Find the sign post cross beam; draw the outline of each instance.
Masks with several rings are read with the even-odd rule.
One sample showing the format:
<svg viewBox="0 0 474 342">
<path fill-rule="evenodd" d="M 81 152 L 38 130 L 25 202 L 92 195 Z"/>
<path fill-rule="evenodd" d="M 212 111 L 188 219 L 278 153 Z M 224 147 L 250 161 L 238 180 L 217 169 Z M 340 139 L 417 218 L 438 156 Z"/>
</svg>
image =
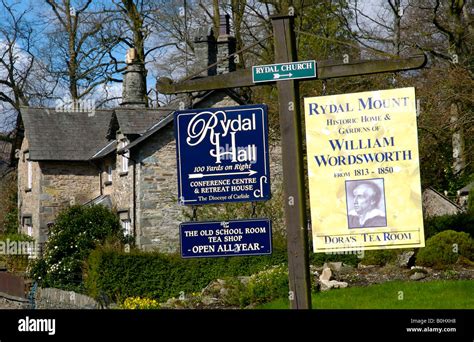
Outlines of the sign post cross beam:
<svg viewBox="0 0 474 342">
<path fill-rule="evenodd" d="M 299 99 L 299 82 L 292 77 L 284 79 L 280 76 L 276 77 L 272 74 L 273 80 L 266 79 L 261 82 L 277 82 L 279 102 L 280 128 L 282 143 L 283 165 L 283 184 L 285 196 L 285 220 L 287 232 L 290 290 L 289 297 L 292 309 L 311 309 L 311 291 L 309 275 L 308 252 L 308 239 L 306 213 L 302 141 L 302 132 Z M 324 79 L 417 69 L 422 68 L 426 63 L 426 55 L 420 55 L 411 57 L 390 60 L 358 61 L 340 64 L 328 62 L 318 62 L 317 69 L 317 79 Z M 182 93 L 209 90 L 255 86 L 260 84 L 255 82 L 252 70 L 246 69 L 226 74 L 197 79 L 193 79 L 178 83 L 173 83 L 168 78 L 160 79 L 157 83 L 157 90 L 164 94 Z M 297 61 L 296 48 L 294 33 L 294 16 L 272 16 L 273 33 L 275 38 L 275 62 L 290 65 Z"/>
</svg>

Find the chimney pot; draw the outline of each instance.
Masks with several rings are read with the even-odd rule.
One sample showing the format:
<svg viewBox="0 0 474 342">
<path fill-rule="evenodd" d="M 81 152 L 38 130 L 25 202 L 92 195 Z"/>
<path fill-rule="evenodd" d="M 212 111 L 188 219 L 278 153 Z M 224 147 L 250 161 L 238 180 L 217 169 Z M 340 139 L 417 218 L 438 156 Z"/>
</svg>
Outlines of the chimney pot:
<svg viewBox="0 0 474 342">
<path fill-rule="evenodd" d="M 122 101 L 120 105 L 124 107 L 146 107 L 145 94 L 146 94 L 145 83 L 145 69 L 143 63 L 139 62 L 137 56 L 137 52 L 135 48 L 131 48 L 127 50 L 126 59 L 127 66 L 123 74 L 122 93 Z"/>
<path fill-rule="evenodd" d="M 205 26 L 198 29 L 194 38 L 194 50 L 196 58 L 195 67 L 196 71 L 205 69 L 210 65 L 214 64 L 217 60 L 217 52 L 216 41 L 212 30 L 209 26 Z M 208 76 L 215 75 L 217 70 L 216 65 L 202 72 L 200 76 Z"/>
<path fill-rule="evenodd" d="M 217 41 L 217 60 L 223 60 L 217 67 L 217 74 L 222 74 L 234 71 L 236 70 L 235 59 L 227 57 L 236 52 L 236 42 L 235 38 L 230 35 L 230 24 L 229 22 L 230 16 L 227 14 L 219 17 L 219 35 Z"/>
</svg>

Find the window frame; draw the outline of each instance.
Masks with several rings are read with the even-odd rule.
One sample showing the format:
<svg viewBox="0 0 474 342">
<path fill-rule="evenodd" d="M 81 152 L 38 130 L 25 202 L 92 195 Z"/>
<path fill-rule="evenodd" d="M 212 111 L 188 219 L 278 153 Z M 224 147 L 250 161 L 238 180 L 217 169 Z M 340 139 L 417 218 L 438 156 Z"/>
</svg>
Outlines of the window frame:
<svg viewBox="0 0 474 342">
<path fill-rule="evenodd" d="M 130 151 L 127 150 L 127 151 L 122 154 L 121 171 L 122 174 L 127 174 L 129 170 L 129 163 Z M 126 141 L 122 141 L 121 143 L 121 147 L 122 149 L 126 147 L 128 145 Z"/>
<path fill-rule="evenodd" d="M 112 164 L 109 164 L 107 167 L 106 174 L 107 172 L 107 179 L 106 184 L 112 184 L 113 178 L 113 168 Z"/>
<path fill-rule="evenodd" d="M 128 218 L 121 220 L 121 224 L 124 236 L 127 237 L 132 237 L 133 235 L 133 233 L 131 225 L 131 220 Z"/>
<path fill-rule="evenodd" d="M 29 160 L 29 155 L 26 159 L 27 167 L 27 183 L 26 190 L 29 191 L 32 189 L 33 181 L 33 167 L 32 162 L 33 161 Z"/>
<path fill-rule="evenodd" d="M 122 230 L 123 233 L 125 237 L 133 237 L 134 235 L 133 226 L 132 228 L 130 213 L 129 209 L 118 209 L 118 214 Z"/>
<path fill-rule="evenodd" d="M 27 228 L 26 229 L 26 234 L 31 237 L 33 237 L 33 231 L 32 216 L 30 215 L 23 215 L 22 218 L 21 224 L 23 229 Z"/>
</svg>

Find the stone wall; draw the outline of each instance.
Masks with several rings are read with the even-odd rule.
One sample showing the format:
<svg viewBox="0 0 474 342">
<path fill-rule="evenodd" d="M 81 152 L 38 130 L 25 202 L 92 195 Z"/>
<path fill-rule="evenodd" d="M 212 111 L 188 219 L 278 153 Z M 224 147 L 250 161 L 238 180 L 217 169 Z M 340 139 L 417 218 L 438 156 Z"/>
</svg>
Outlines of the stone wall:
<svg viewBox="0 0 474 342">
<path fill-rule="evenodd" d="M 98 196 L 100 192 L 98 170 L 94 165 L 86 162 L 64 162 L 44 161 L 40 162 L 32 161 L 32 185 L 31 189 L 27 189 L 28 177 L 28 140 L 25 138 L 22 145 L 19 157 L 18 168 L 18 201 L 20 225 L 22 222 L 22 218 L 26 216 L 32 216 L 33 236 L 40 246 L 46 241 L 48 234 L 47 223 L 53 222 L 58 212 L 65 207 L 74 204 L 81 204 L 93 198 Z M 22 226 L 22 232 L 27 233 L 26 228 Z"/>
<path fill-rule="evenodd" d="M 122 164 L 125 158 L 124 156 L 115 154 L 116 159 L 115 162 L 116 167 L 113 173 L 113 184 L 114 190 L 112 198 L 112 202 L 118 211 L 123 211 L 127 210 L 130 214 L 130 218 L 132 218 L 133 198 L 133 161 L 128 158 L 128 172 L 122 172 Z"/>
<path fill-rule="evenodd" d="M 115 179 L 115 175 L 117 172 L 116 165 L 115 160 L 116 162 L 116 156 L 117 155 L 113 154 L 112 155 L 106 158 L 100 163 L 100 167 L 101 171 L 100 171 L 102 191 L 103 195 L 108 195 L 112 197 L 114 193 L 115 189 L 114 187 L 116 183 L 114 177 Z M 112 165 L 112 182 L 108 182 L 108 173 L 107 173 L 109 164 L 110 165 Z"/>
<path fill-rule="evenodd" d="M 59 211 L 68 206 L 76 204 L 82 204 L 100 195 L 99 173 L 97 167 L 91 163 L 83 162 L 73 162 L 69 161 L 65 162 L 46 161 L 40 162 L 41 184 L 41 191 L 39 197 L 39 205 L 40 227 L 42 231 L 42 238 L 39 242 L 42 243 L 47 236 L 47 224 L 53 222 Z"/>
<path fill-rule="evenodd" d="M 136 184 L 138 196 L 137 203 L 137 242 L 144 250 L 155 249 L 164 252 L 176 252 L 179 247 L 179 234 L 178 229 L 179 223 L 183 221 L 182 207 L 178 205 L 177 196 L 177 182 L 175 141 L 172 126 L 170 125 L 147 140 L 138 151 L 136 158 L 140 163 L 137 169 L 137 180 Z"/>
<path fill-rule="evenodd" d="M 66 291 L 58 289 L 52 288 L 38 288 L 35 295 L 35 303 L 36 309 L 95 309 L 100 308 L 98 304 L 93 298 L 71 291 Z"/>
<path fill-rule="evenodd" d="M 32 161 L 32 186 L 29 190 L 27 186 L 28 182 L 27 174 L 28 170 L 27 160 L 28 154 L 27 152 L 29 147 L 28 140 L 24 138 L 19 156 L 18 167 L 18 197 L 19 219 L 21 225 L 23 216 L 31 216 L 32 220 L 33 233 L 33 237 L 38 240 L 40 236 L 39 202 L 40 192 L 40 170 L 38 162 Z M 22 232 L 27 234 L 26 228 L 22 226 Z"/>
<path fill-rule="evenodd" d="M 28 299 L 23 298 L 9 295 L 5 293 L 0 292 L 0 310 L 7 309 L 27 309 L 30 307 Z"/>
<path fill-rule="evenodd" d="M 130 216 L 133 206 L 133 162 L 129 160 L 129 171 L 126 173 L 122 172 L 122 164 L 123 158 L 121 155 L 113 154 L 111 156 L 104 160 L 100 167 L 101 169 L 101 178 L 103 195 L 110 195 L 113 207 L 116 211 L 122 211 L 126 210 L 130 211 Z M 108 182 L 108 176 L 107 169 L 110 164 L 112 165 L 112 182 Z"/>
</svg>

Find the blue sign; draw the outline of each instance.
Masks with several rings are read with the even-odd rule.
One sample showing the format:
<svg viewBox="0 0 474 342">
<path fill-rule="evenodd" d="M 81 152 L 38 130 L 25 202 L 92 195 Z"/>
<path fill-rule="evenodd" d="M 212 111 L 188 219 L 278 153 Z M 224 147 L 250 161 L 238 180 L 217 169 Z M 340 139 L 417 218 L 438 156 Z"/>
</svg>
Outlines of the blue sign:
<svg viewBox="0 0 474 342">
<path fill-rule="evenodd" d="M 214 203 L 268 200 L 270 196 L 270 186 L 267 119 L 267 107 L 263 105 L 250 105 L 246 106 L 176 111 L 174 115 L 177 147 L 178 187 L 178 197 L 180 204 L 191 205 Z"/>
<path fill-rule="evenodd" d="M 181 254 L 183 258 L 202 257 L 244 256 L 247 255 L 263 255 L 272 253 L 272 246 L 271 221 L 268 219 L 250 219 L 248 220 L 236 220 L 220 222 L 216 221 L 212 222 L 189 222 L 180 224 Z"/>
</svg>

